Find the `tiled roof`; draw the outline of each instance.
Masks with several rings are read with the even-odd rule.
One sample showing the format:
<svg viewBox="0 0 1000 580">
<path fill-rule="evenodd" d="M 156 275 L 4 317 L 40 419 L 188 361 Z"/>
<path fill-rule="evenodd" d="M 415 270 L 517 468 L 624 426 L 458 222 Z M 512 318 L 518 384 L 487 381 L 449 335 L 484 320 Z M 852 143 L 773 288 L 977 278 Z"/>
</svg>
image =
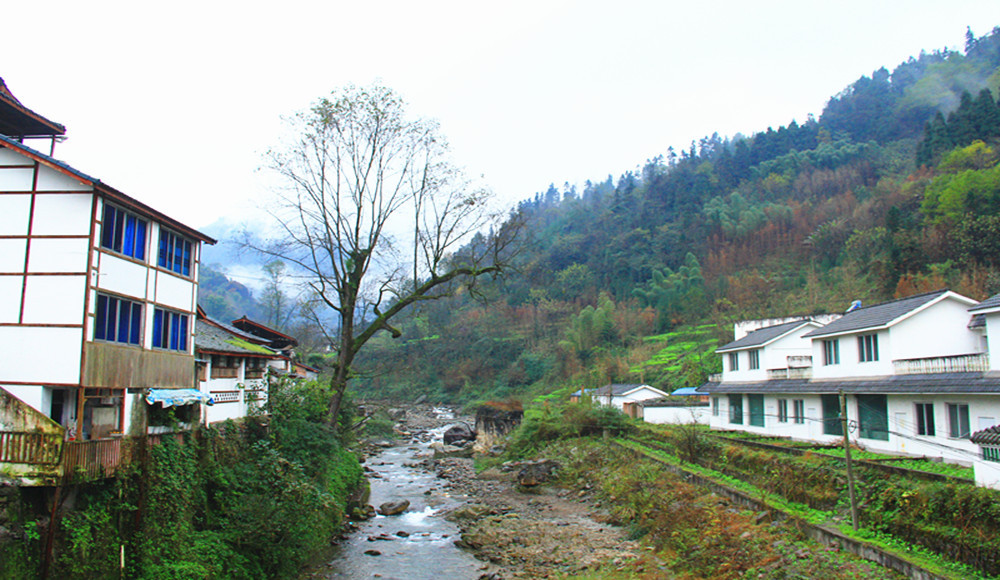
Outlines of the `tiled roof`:
<svg viewBox="0 0 1000 580">
<path fill-rule="evenodd" d="M 846 313 L 840 318 L 822 327 L 805 334 L 804 337 L 814 337 L 845 333 L 872 328 L 880 328 L 885 326 L 905 315 L 944 295 L 949 290 L 939 290 L 939 291 L 916 295 L 854 310 Z"/>
<path fill-rule="evenodd" d="M 612 396 L 619 396 L 641 387 L 646 387 L 653 388 L 648 385 L 640 384 L 611 384 L 594 390 L 592 394 L 598 396 L 602 395 L 606 397 L 609 393 L 609 387 L 611 392 Z"/>
<path fill-rule="evenodd" d="M 65 127 L 46 118 L 26 107 L 10 92 L 2 78 L 0 78 L 0 134 L 15 137 L 22 137 L 59 136 L 65 134 Z"/>
<path fill-rule="evenodd" d="M 1000 393 L 1000 377 L 992 376 L 979 372 L 970 373 L 947 373 L 900 375 L 859 379 L 814 380 L 804 379 L 782 379 L 752 382 L 707 382 L 697 389 L 702 393 L 802 393 L 806 394 L 835 393 L 841 389 L 850 394 L 897 394 Z"/>
<path fill-rule="evenodd" d="M 761 346 L 812 321 L 804 319 L 773 326 L 765 327 L 749 333 L 741 338 L 718 348 L 715 352 L 723 352 Z"/>
<path fill-rule="evenodd" d="M 970 312 L 973 312 L 1000 307 L 1000 293 L 990 297 L 969 309 Z"/>
<path fill-rule="evenodd" d="M 247 344 L 246 340 L 239 336 L 215 325 L 207 323 L 203 323 L 195 325 L 194 339 L 196 350 L 204 351 L 229 353 L 239 355 L 270 356 L 259 348 L 274 354 L 264 346 L 252 345 L 254 349 L 239 345 L 241 341 Z"/>
<path fill-rule="evenodd" d="M 984 429 L 973 434 L 971 438 L 972 443 L 983 445 L 1000 445 L 1000 425 L 994 425 L 994 426 Z"/>
</svg>

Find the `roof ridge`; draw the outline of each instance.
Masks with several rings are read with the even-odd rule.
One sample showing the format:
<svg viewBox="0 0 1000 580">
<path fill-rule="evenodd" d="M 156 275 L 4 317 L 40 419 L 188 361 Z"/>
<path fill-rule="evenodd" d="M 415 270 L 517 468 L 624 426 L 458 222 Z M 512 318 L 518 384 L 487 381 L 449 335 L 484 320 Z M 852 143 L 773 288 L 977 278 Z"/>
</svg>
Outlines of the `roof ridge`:
<svg viewBox="0 0 1000 580">
<path fill-rule="evenodd" d="M 952 290 L 945 288 L 943 289 L 915 294 L 909 296 L 897 298 L 868 306 L 863 306 L 852 312 L 895 303 L 907 300 L 929 296 L 937 294 L 943 294 Z"/>
</svg>

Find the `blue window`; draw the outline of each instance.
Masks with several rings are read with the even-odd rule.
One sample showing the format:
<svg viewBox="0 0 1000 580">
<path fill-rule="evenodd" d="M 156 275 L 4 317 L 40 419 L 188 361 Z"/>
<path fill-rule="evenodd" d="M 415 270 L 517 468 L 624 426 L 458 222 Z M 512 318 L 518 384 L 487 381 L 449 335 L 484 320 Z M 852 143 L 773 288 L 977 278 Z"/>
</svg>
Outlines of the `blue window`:
<svg viewBox="0 0 1000 580">
<path fill-rule="evenodd" d="M 190 276 L 192 252 L 192 243 L 188 240 L 178 235 L 161 228 L 159 242 L 158 266 L 185 276 Z"/>
<path fill-rule="evenodd" d="M 188 339 L 188 315 L 157 308 L 154 310 L 153 327 L 153 346 L 157 348 L 180 351 L 187 351 Z"/>
<path fill-rule="evenodd" d="M 147 224 L 144 220 L 128 212 L 109 204 L 105 204 L 102 221 L 101 246 L 105 248 L 139 260 L 145 260 L 146 235 Z"/>
<path fill-rule="evenodd" d="M 102 294 L 97 294 L 96 323 L 94 334 L 94 339 L 135 345 L 141 345 L 142 304 L 125 299 L 118 298 Z"/>
</svg>

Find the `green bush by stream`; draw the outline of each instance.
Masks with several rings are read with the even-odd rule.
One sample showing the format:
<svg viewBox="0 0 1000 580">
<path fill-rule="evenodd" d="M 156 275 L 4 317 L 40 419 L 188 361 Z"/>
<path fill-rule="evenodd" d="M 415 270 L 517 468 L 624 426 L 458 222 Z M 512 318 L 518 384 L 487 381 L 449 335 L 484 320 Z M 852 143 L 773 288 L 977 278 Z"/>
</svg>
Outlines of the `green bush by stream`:
<svg viewBox="0 0 1000 580">
<path fill-rule="evenodd" d="M 325 548 L 340 527 L 351 496 L 363 482 L 362 467 L 340 438 L 322 422 L 326 398 L 321 385 L 289 383 L 272 390 L 268 417 L 253 418 L 241 424 L 230 423 L 182 435 L 181 439 L 165 436 L 162 443 L 149 449 L 147 460 L 135 463 L 115 480 L 79 487 L 75 507 L 61 518 L 56 539 L 56 551 L 49 577 L 69 579 L 119 579 L 122 552 L 125 558 L 124 577 L 152 580 L 292 578 L 312 555 Z M 18 555 L 24 563 L 5 562 L 0 578 L 31 579 L 40 558 L 30 550 L 6 551 L 4 555 Z M 29 546 L 40 550 L 45 541 L 32 541 Z M 38 528 L 28 520 L 25 531 Z"/>
</svg>

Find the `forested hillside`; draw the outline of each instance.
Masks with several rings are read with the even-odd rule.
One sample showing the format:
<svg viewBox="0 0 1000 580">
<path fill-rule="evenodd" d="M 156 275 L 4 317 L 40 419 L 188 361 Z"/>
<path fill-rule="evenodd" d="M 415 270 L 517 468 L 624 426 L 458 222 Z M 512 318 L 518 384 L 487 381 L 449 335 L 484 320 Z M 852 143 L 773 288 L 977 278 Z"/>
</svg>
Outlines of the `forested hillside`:
<svg viewBox="0 0 1000 580">
<path fill-rule="evenodd" d="M 923 52 L 890 70 L 883 68 L 860 78 L 829 100 L 820 116 L 743 137 L 710 135 L 680 152 L 672 150 L 646 161 L 638 171 L 548 190 L 520 203 L 511 219 L 524 219 L 528 236 L 518 270 L 478 291 L 448 301 L 422 304 L 402 325 L 402 338 L 379 337 L 364 354 L 355 390 L 360 395 L 429 396 L 450 399 L 558 396 L 580 387 L 641 380 L 666 389 L 697 384 L 718 367 L 713 347 L 731 337 L 732 321 L 744 318 L 843 311 L 853 299 L 870 303 L 945 286 L 980 300 L 1000 287 L 1000 27 L 979 38 L 968 31 L 964 50 Z"/>
</svg>

